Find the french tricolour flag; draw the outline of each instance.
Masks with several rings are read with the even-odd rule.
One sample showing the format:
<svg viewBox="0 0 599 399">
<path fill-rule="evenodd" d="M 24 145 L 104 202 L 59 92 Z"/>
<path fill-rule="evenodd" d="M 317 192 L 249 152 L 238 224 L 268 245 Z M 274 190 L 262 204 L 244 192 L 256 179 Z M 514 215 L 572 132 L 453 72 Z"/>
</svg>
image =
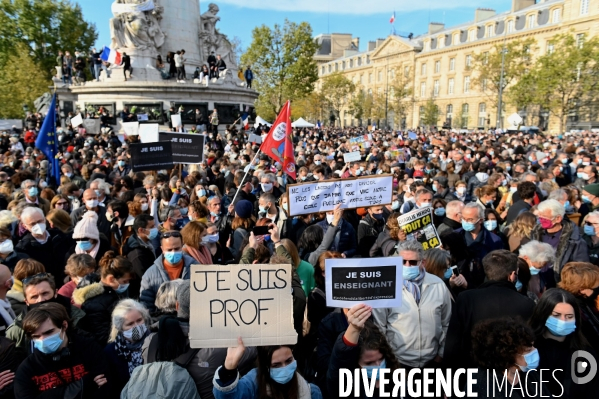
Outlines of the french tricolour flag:
<svg viewBox="0 0 599 399">
<path fill-rule="evenodd" d="M 244 130 L 248 130 L 249 128 L 249 115 L 244 113 L 244 116 L 243 114 L 242 119 Z"/>
<path fill-rule="evenodd" d="M 120 65 L 122 62 L 122 54 L 119 52 L 110 48 L 105 46 L 103 49 L 101 56 L 101 59 L 112 64 L 116 65 Z"/>
<path fill-rule="evenodd" d="M 394 11 L 390 19 L 390 23 L 393 24 L 395 20 L 395 13 Z"/>
</svg>

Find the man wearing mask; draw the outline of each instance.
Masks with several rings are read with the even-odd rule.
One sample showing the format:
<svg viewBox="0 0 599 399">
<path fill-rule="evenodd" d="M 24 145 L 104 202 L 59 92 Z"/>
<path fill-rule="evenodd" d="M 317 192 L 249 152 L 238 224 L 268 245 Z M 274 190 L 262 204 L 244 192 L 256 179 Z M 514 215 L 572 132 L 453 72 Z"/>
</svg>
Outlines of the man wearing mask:
<svg viewBox="0 0 599 399">
<path fill-rule="evenodd" d="M 442 223 L 441 223 L 437 229 L 439 236 L 450 233 L 462 227 L 461 220 L 462 218 L 461 213 L 464 206 L 464 202 L 456 200 L 448 203 L 446 207 L 446 213 Z"/>
<path fill-rule="evenodd" d="M 260 186 L 261 190 L 258 195 L 258 197 L 264 193 L 270 193 L 274 195 L 276 200 L 278 200 L 282 194 L 281 190 L 277 186 L 278 184 L 275 175 L 271 173 L 264 173 L 260 178 Z"/>
<path fill-rule="evenodd" d="M 84 189 L 86 186 L 86 181 L 81 177 L 75 174 L 74 174 L 72 166 L 68 164 L 63 164 L 61 168 L 62 173 L 70 179 L 71 183 L 74 183 L 80 189 Z"/>
<path fill-rule="evenodd" d="M 112 249 L 121 255 L 125 256 L 124 249 L 126 242 L 133 233 L 133 228 L 134 218 L 129 213 L 128 205 L 124 201 L 118 200 L 113 200 L 106 206 L 106 214 L 105 216 L 108 222 L 111 223 L 109 234 Z"/>
<path fill-rule="evenodd" d="M 158 239 L 159 233 L 158 228 L 155 226 L 153 216 L 142 214 L 136 217 L 133 224 L 133 233 L 129 238 L 127 242 L 127 257 L 132 264 L 136 277 L 130 280 L 129 292 L 131 297 L 135 299 L 139 296 L 141 280 L 147 269 L 153 264 L 156 259 L 156 252 L 153 243 Z"/>
<path fill-rule="evenodd" d="M 357 237 L 357 241 L 361 258 L 368 258 L 371 247 L 373 246 L 380 232 L 384 229 L 385 223 L 383 211 L 383 206 L 372 206 L 367 209 L 367 215 L 358 223 Z"/>
<path fill-rule="evenodd" d="M 114 170 L 119 172 L 120 176 L 124 176 L 128 175 L 131 170 L 131 168 L 126 157 L 122 152 L 117 158 L 116 166 Z"/>
<path fill-rule="evenodd" d="M 39 191 L 34 180 L 26 180 L 21 183 L 21 189 L 25 196 L 26 203 L 36 204 L 42 210 L 44 214 L 48 213 L 50 209 L 50 203 L 46 200 L 38 196 Z"/>
<path fill-rule="evenodd" d="M 325 219 L 317 223 L 322 228 L 325 235 L 329 228 L 336 228 L 337 230 L 333 241 L 327 250 L 334 251 L 341 253 L 344 258 L 352 258 L 357 252 L 357 246 L 356 233 L 352 225 L 346 220 L 342 218 L 338 221 L 337 226 L 332 225 L 334 218 L 334 211 L 327 211 Z"/>
<path fill-rule="evenodd" d="M 71 212 L 71 218 L 73 229 L 87 211 L 94 211 L 98 216 L 98 220 L 97 225 L 98 231 L 108 237 L 110 236 L 111 223 L 106 219 L 106 208 L 99 205 L 98 194 L 97 196 L 96 191 L 90 188 L 84 191 L 83 198 L 83 204 L 85 205 L 78 208 Z"/>
<path fill-rule="evenodd" d="M 191 265 L 197 263 L 194 258 L 182 253 L 183 242 L 181 233 L 177 231 L 168 231 L 162 233 L 160 237 L 160 242 L 162 253 L 155 261 L 153 265 L 145 272 L 142 278 L 140 292 L 140 301 L 151 313 L 156 311 L 155 302 L 157 292 L 159 288 L 164 282 L 175 280 L 180 278 L 186 280 L 190 280 L 190 269 Z"/>
<path fill-rule="evenodd" d="M 105 183 L 103 179 L 94 179 L 90 184 L 89 188 L 95 192 L 97 196 L 98 204 L 101 207 L 105 207 L 110 200 L 109 196 L 106 193 L 104 187 Z M 151 193 L 150 189 L 147 193 Z"/>
</svg>

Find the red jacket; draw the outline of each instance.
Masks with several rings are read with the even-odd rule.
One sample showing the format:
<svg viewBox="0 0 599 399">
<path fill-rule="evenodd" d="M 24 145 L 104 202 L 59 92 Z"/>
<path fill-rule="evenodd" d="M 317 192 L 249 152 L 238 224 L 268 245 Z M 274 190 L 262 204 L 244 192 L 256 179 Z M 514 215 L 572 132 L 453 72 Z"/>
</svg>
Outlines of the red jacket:
<svg viewBox="0 0 599 399">
<path fill-rule="evenodd" d="M 30 130 L 29 130 L 25 133 L 24 138 L 24 142 L 28 144 L 32 144 L 35 143 L 36 137 L 36 133 Z"/>
</svg>

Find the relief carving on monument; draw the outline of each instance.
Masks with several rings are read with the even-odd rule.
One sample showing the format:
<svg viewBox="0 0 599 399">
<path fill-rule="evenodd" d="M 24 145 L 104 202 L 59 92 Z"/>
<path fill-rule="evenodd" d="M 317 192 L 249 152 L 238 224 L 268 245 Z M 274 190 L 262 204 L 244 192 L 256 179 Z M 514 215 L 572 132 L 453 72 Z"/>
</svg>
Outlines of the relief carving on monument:
<svg viewBox="0 0 599 399">
<path fill-rule="evenodd" d="M 238 68 L 234 53 L 232 44 L 228 39 L 226 35 L 220 33 L 216 27 L 216 23 L 221 20 L 217 14 L 219 10 L 218 6 L 211 2 L 208 7 L 208 11 L 200 15 L 201 27 L 199 35 L 201 43 L 200 54 L 205 63 L 210 53 L 220 54 L 222 59 L 224 60 L 229 70 L 237 70 Z"/>
<path fill-rule="evenodd" d="M 114 49 L 129 49 L 146 50 L 155 53 L 163 44 L 165 40 L 165 35 L 160 26 L 160 22 L 164 8 L 160 6 L 156 6 L 153 0 L 116 0 L 112 5 L 112 10 L 114 17 L 110 21 L 110 26 L 112 42 L 111 47 Z"/>
</svg>

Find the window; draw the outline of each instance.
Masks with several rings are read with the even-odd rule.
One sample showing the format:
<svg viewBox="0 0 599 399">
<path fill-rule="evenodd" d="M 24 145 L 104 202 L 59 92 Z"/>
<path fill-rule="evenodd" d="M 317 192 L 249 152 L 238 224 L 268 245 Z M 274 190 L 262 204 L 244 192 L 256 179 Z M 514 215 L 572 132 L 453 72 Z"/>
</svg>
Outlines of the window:
<svg viewBox="0 0 599 399">
<path fill-rule="evenodd" d="M 455 58 L 451 58 L 449 64 L 449 70 L 451 71 L 455 71 Z"/>
<path fill-rule="evenodd" d="M 409 66 L 405 66 L 404 69 L 404 77 L 406 78 L 410 77 L 409 76 L 410 67 Z"/>
<path fill-rule="evenodd" d="M 472 60 L 472 56 L 470 55 L 466 55 L 465 61 L 466 67 L 466 68 L 470 68 L 471 66 Z"/>
<path fill-rule="evenodd" d="M 555 23 L 559 23 L 560 21 L 561 14 L 561 10 L 559 8 L 552 10 L 552 22 Z"/>
<path fill-rule="evenodd" d="M 371 96 L 372 96 L 372 89 L 368 89 L 368 95 Z"/>
<path fill-rule="evenodd" d="M 448 94 L 454 94 L 454 78 L 450 78 L 448 82 Z"/>
<path fill-rule="evenodd" d="M 483 128 L 486 122 L 487 115 L 486 114 L 486 104 L 484 103 L 480 103 L 479 106 L 479 111 L 478 126 Z"/>
<path fill-rule="evenodd" d="M 328 72 L 330 73 L 332 69 L 332 67 L 329 63 L 328 68 Z"/>
<path fill-rule="evenodd" d="M 372 73 L 369 73 L 368 83 L 372 83 Z"/>
<path fill-rule="evenodd" d="M 435 73 L 440 73 L 440 61 L 436 61 L 435 64 Z"/>
<path fill-rule="evenodd" d="M 360 84 L 361 84 L 365 83 L 363 81 L 363 74 L 361 74 L 360 77 Z"/>
<path fill-rule="evenodd" d="M 425 82 L 421 82 L 420 93 L 420 97 L 426 97 L 426 84 Z"/>
<path fill-rule="evenodd" d="M 584 15 L 588 14 L 590 0 L 581 0 L 580 15 Z"/>
<path fill-rule="evenodd" d="M 442 49 L 443 48 L 445 47 L 445 36 L 442 36 L 437 39 L 438 44 L 438 48 Z"/>
<path fill-rule="evenodd" d="M 382 71 L 378 71 L 378 82 L 381 82 L 382 80 Z"/>
<path fill-rule="evenodd" d="M 464 93 L 469 93 L 470 87 L 470 77 L 468 76 L 467 75 L 464 79 Z"/>
<path fill-rule="evenodd" d="M 393 69 L 389 72 L 391 73 L 391 79 L 394 80 L 395 78 L 395 69 Z"/>
<path fill-rule="evenodd" d="M 486 28 L 486 37 L 488 38 L 493 37 L 494 33 L 494 25 L 488 25 Z"/>
<path fill-rule="evenodd" d="M 535 16 L 534 14 L 532 15 L 528 15 L 527 18 L 527 27 L 530 29 L 535 27 Z"/>
<path fill-rule="evenodd" d="M 421 66 L 421 75 L 426 75 L 427 67 L 426 63 L 422 63 Z"/>
<path fill-rule="evenodd" d="M 435 80 L 434 83 L 433 96 L 435 96 L 435 97 L 439 95 L 439 80 Z"/>
<path fill-rule="evenodd" d="M 463 104 L 462 107 L 462 124 L 461 128 L 467 128 L 468 124 L 469 105 L 467 104 Z"/>
<path fill-rule="evenodd" d="M 422 126 L 424 125 L 424 115 L 425 111 L 424 110 L 424 106 L 420 106 L 419 109 L 419 117 L 420 121 L 419 125 Z"/>
<path fill-rule="evenodd" d="M 321 74 L 325 74 L 325 68 L 323 65 L 321 69 Z"/>
<path fill-rule="evenodd" d="M 488 80 L 486 78 L 482 80 L 481 84 L 481 88 L 484 93 L 487 89 L 487 84 Z"/>
<path fill-rule="evenodd" d="M 345 70 L 346 68 L 346 63 L 344 60 L 342 63 L 342 70 Z"/>
<path fill-rule="evenodd" d="M 337 73 L 338 70 L 338 63 L 336 63 L 334 68 Z"/>
<path fill-rule="evenodd" d="M 476 30 L 470 30 L 468 33 L 468 41 L 471 42 L 475 40 Z"/>
<path fill-rule="evenodd" d="M 552 54 L 554 51 L 554 44 L 552 42 L 548 42 L 547 47 L 547 52 L 548 54 Z"/>
<path fill-rule="evenodd" d="M 514 20 L 509 20 L 507 24 L 507 33 L 512 33 L 514 30 Z"/>
<path fill-rule="evenodd" d="M 352 68 L 354 66 L 354 62 L 353 59 L 350 59 L 349 63 L 349 67 Z"/>
<path fill-rule="evenodd" d="M 361 57 L 357 59 L 357 65 L 360 66 L 362 65 L 362 59 Z"/>
<path fill-rule="evenodd" d="M 453 105 L 449 104 L 446 109 L 446 115 L 448 119 L 451 118 L 452 118 L 453 110 Z"/>
<path fill-rule="evenodd" d="M 429 42 L 428 40 L 424 42 L 424 51 L 428 51 L 430 48 L 430 40 Z"/>
<path fill-rule="evenodd" d="M 370 64 L 370 57 L 368 54 L 366 57 L 366 63 L 369 64 Z"/>
<path fill-rule="evenodd" d="M 576 41 L 579 48 L 583 48 L 582 47 L 584 43 L 585 38 L 585 34 L 583 33 L 576 35 Z"/>
<path fill-rule="evenodd" d="M 459 33 L 455 33 L 453 36 L 452 44 L 456 45 L 459 44 Z"/>
</svg>

